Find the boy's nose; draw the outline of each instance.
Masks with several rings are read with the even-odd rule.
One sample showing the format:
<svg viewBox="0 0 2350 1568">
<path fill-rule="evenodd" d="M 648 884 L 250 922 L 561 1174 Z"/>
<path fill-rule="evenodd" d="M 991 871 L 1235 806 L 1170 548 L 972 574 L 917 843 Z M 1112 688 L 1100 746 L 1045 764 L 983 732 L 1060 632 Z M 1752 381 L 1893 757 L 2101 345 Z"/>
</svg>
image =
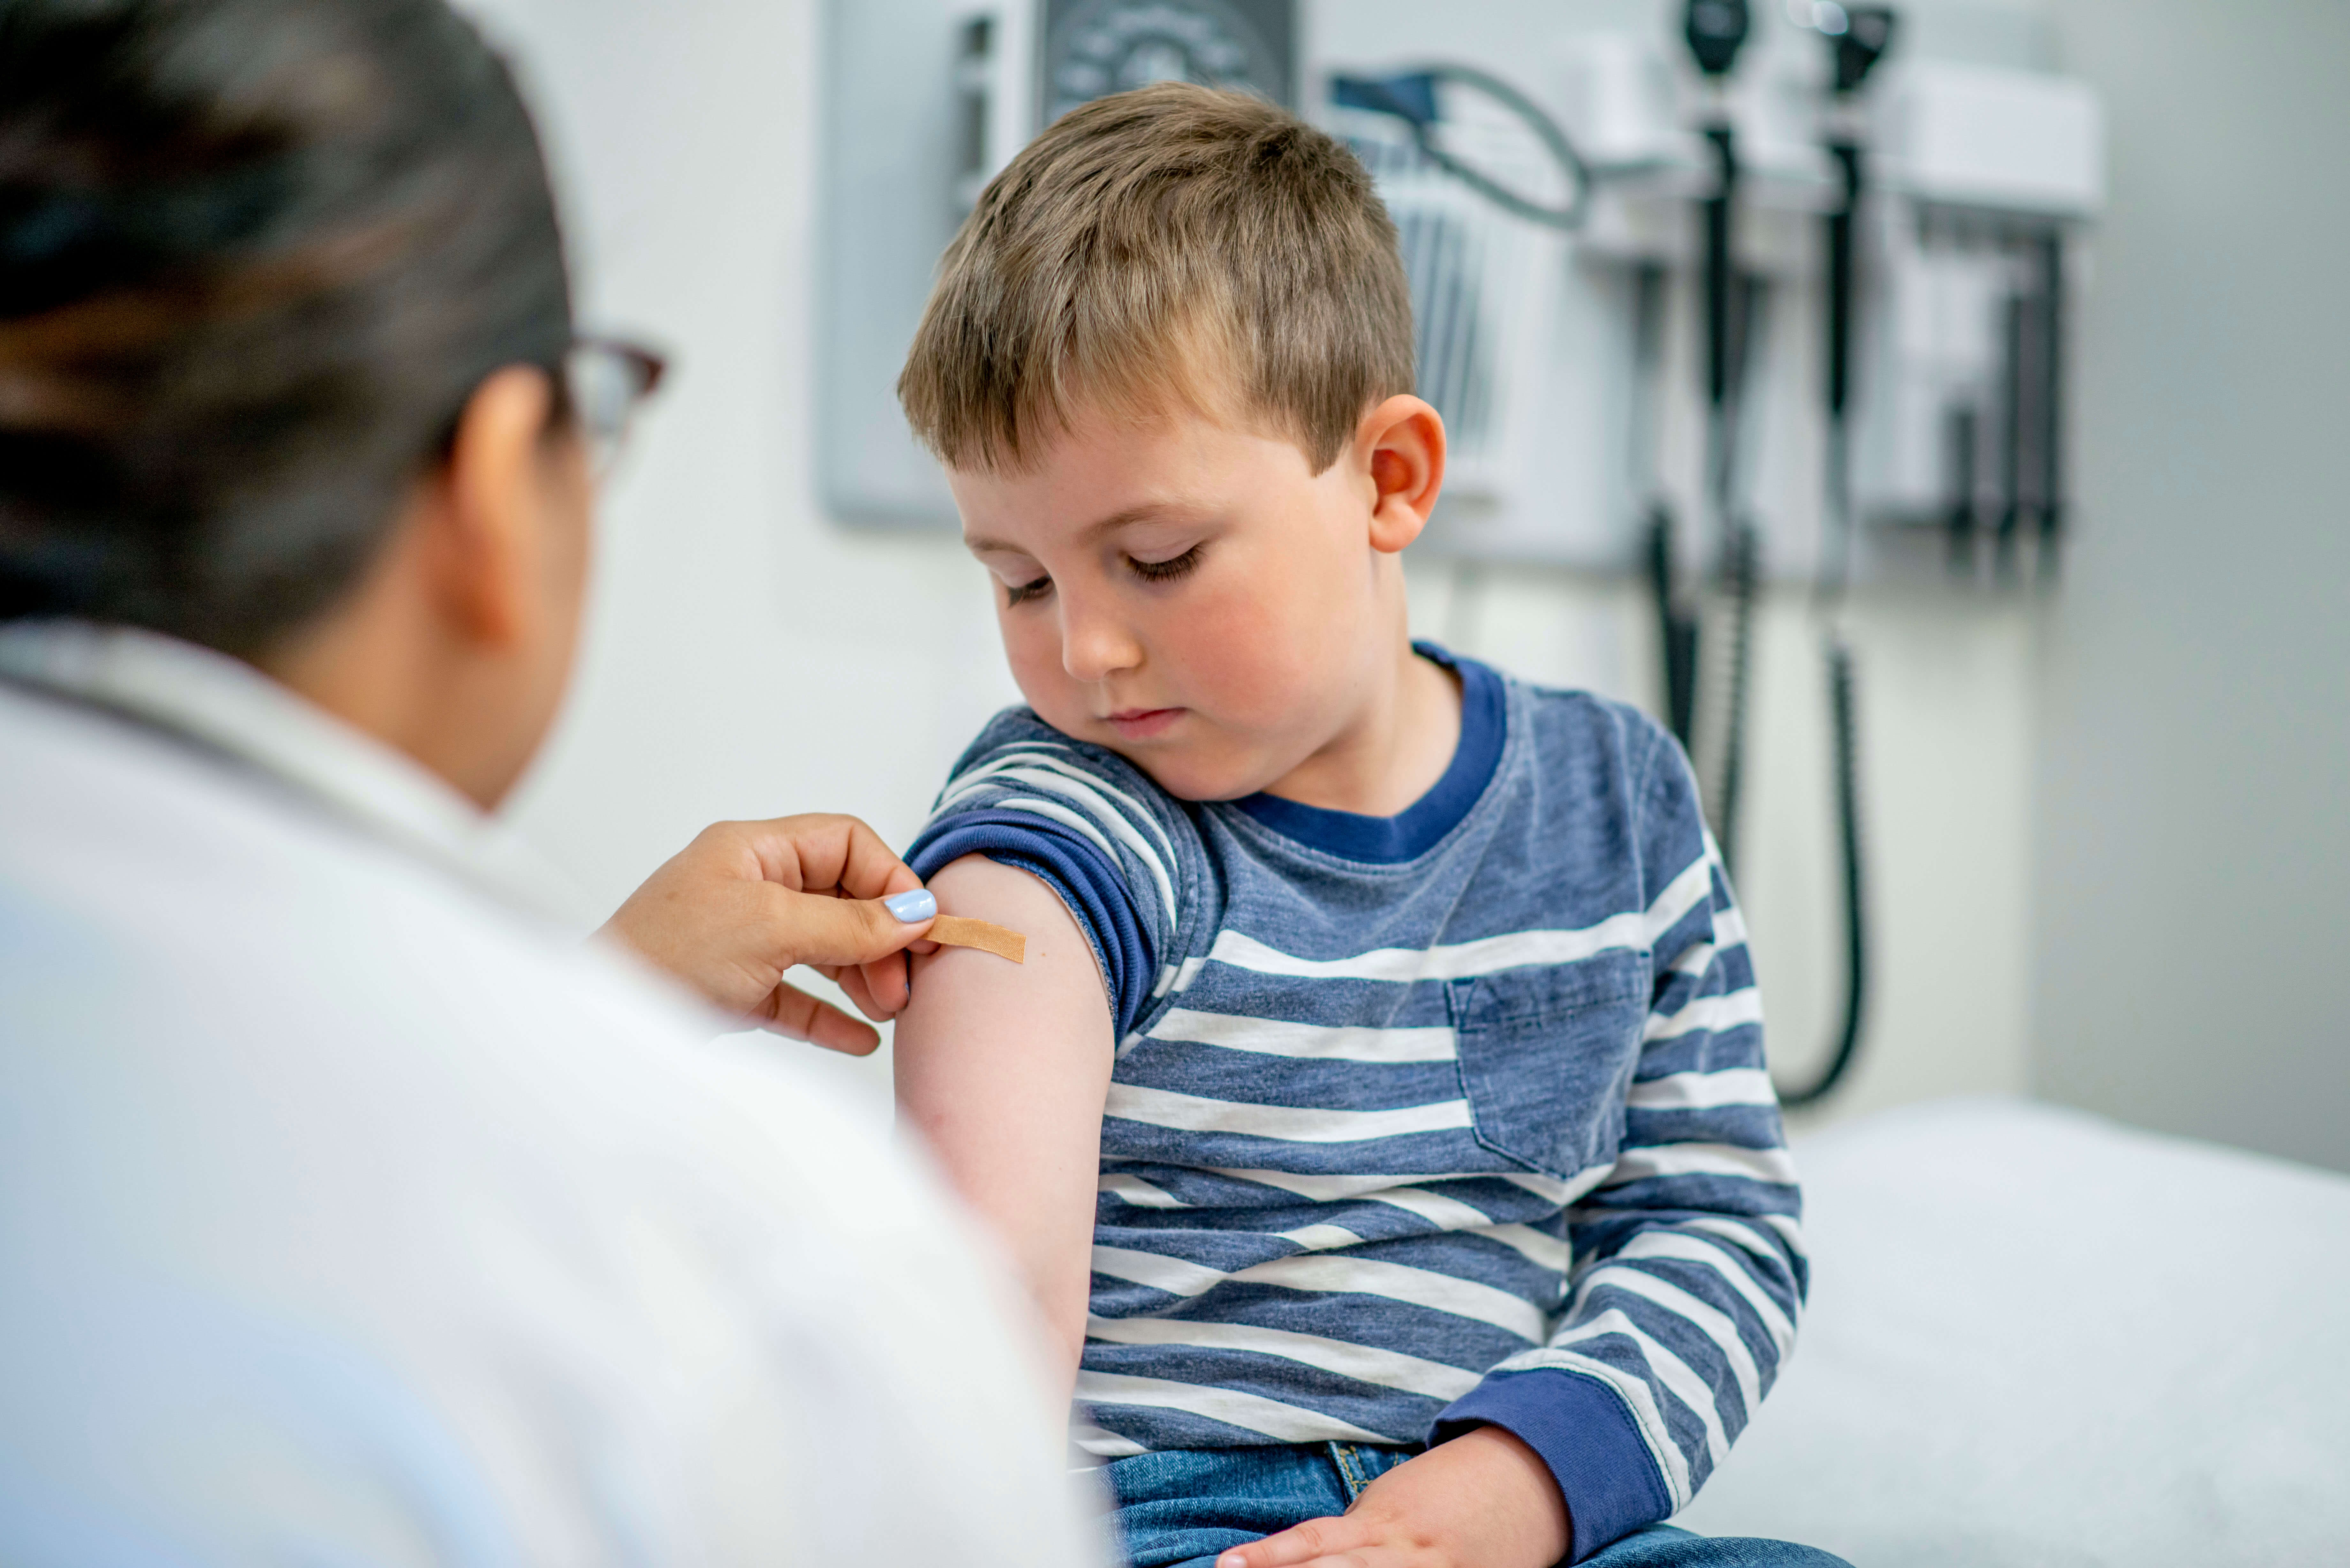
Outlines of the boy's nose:
<svg viewBox="0 0 2350 1568">
<path fill-rule="evenodd" d="M 1073 680 L 1094 684 L 1135 668 L 1141 660 L 1139 642 L 1116 617 L 1101 613 L 1072 595 L 1062 597 L 1063 668 Z"/>
</svg>

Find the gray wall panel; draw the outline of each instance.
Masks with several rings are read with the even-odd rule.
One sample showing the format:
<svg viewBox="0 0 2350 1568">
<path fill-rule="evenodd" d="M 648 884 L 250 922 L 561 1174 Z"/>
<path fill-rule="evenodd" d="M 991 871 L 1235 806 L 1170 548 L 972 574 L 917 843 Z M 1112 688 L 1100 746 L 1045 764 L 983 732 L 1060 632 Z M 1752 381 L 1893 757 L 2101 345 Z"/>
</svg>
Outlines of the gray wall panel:
<svg viewBox="0 0 2350 1568">
<path fill-rule="evenodd" d="M 2334 1 L 2054 0 L 2061 63 L 2105 90 L 2111 118 L 2112 199 L 2080 325 L 2076 439 L 2078 531 L 2062 592 L 2049 607 L 2036 756 L 2035 1081 L 2044 1095 L 2132 1120 L 2350 1169 L 2350 1026 L 2344 1022 L 2350 779 L 2350 507 L 2345 501 L 2350 414 L 2350 7 Z"/>
</svg>

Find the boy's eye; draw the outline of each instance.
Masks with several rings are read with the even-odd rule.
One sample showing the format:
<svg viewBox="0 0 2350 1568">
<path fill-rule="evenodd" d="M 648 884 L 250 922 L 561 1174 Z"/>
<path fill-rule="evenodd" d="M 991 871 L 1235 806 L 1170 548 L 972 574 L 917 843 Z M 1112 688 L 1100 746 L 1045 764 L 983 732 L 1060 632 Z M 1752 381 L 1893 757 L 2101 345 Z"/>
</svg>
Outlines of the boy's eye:
<svg viewBox="0 0 2350 1568">
<path fill-rule="evenodd" d="M 1201 556 L 1202 545 L 1195 545 L 1180 555 L 1163 561 L 1147 562 L 1128 557 L 1131 567 L 1138 576 L 1150 582 L 1166 582 L 1183 576 L 1197 567 Z"/>
<path fill-rule="evenodd" d="M 1041 576 L 1027 584 L 1005 585 L 1007 606 L 1015 606 L 1042 597 L 1051 590 L 1052 581 L 1048 576 Z"/>
</svg>

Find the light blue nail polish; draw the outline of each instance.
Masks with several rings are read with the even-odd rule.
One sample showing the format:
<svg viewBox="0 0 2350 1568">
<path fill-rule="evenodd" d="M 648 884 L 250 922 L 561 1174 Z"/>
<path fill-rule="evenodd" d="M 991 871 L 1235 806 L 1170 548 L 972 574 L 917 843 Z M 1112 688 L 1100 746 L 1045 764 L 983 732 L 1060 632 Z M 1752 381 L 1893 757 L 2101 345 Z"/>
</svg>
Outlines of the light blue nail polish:
<svg viewBox="0 0 2350 1568">
<path fill-rule="evenodd" d="M 904 923 L 914 923 L 932 918 L 938 913 L 937 900 L 932 893 L 926 889 L 917 889 L 885 898 L 883 902 L 896 919 Z"/>
</svg>

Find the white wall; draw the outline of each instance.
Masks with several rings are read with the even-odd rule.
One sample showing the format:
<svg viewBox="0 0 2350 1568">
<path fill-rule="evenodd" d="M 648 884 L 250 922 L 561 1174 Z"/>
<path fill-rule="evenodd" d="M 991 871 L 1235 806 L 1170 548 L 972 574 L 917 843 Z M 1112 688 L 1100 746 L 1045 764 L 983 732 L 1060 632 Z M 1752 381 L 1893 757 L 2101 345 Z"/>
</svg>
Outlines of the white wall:
<svg viewBox="0 0 2350 1568">
<path fill-rule="evenodd" d="M 827 808 L 857 811 L 901 845 L 918 826 L 946 767 L 990 711 L 1016 696 L 1003 670 L 981 575 L 949 540 L 852 535 L 820 515 L 810 470 L 811 243 L 816 180 L 815 7 L 761 0 L 484 0 L 479 8 L 520 52 L 567 186 L 588 318 L 648 333 L 677 353 L 679 370 L 608 504 L 594 626 L 572 710 L 514 812 L 518 824 L 605 909 L 710 818 Z M 1928 597 L 1867 601 L 1857 607 L 1879 977 L 1869 1052 L 1840 1111 L 1964 1089 L 2021 1088 L 2027 1033 L 2027 746 L 2033 628 L 2026 616 Z M 1817 661 L 1799 604 L 1774 604 L 1764 619 L 1746 895 L 1782 1064 L 1804 1070 L 1828 1027 L 1836 973 L 1824 729 Z M 1414 573 L 1419 629 L 1529 676 L 1646 701 L 1654 684 L 1646 612 L 1628 585 L 1515 568 L 1463 595 L 1453 571 L 1438 564 Z M 843 1072 L 878 1093 L 887 1078 L 860 1064 Z"/>
<path fill-rule="evenodd" d="M 2350 506 L 2345 506 L 2342 423 L 2350 411 L 2350 319 L 2342 280 L 2349 253 L 2350 8 L 2334 0 L 2235 0 L 2225 5 L 2119 0 L 2052 0 L 2064 61 L 2104 89 L 2112 128 L 2112 201 L 2081 326 L 2078 431 L 2079 533 L 2063 595 L 2051 605 L 2036 780 L 2036 1085 L 2047 1095 L 2143 1123 L 2350 1168 L 2350 1035 L 2341 1020 L 2345 873 L 2350 873 L 2350 701 L 2343 689 L 2350 665 Z"/>
</svg>

